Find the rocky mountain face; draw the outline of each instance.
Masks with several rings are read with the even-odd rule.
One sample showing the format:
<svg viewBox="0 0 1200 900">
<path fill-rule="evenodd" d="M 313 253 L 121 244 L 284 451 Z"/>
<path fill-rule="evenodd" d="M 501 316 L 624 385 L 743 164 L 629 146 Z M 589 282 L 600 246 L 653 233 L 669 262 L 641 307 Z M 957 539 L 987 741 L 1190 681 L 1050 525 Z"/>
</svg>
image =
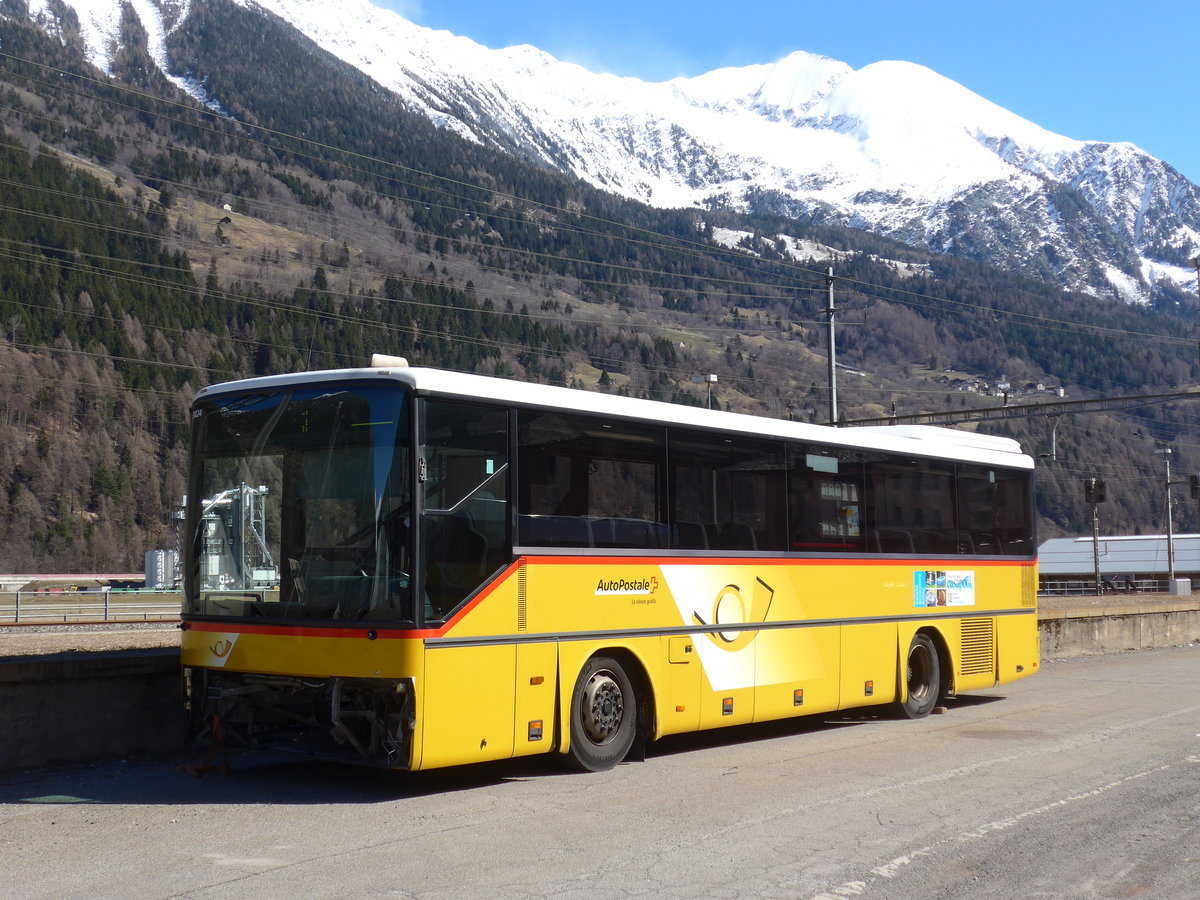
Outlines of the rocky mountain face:
<svg viewBox="0 0 1200 900">
<path fill-rule="evenodd" d="M 590 72 L 527 46 L 491 50 L 465 38 L 424 28 L 362 0 L 114 0 L 31 0 L 27 13 L 48 30 L 78 41 L 97 65 L 110 71 L 131 34 L 146 42 L 150 59 L 176 84 L 220 110 L 223 98 L 194 76 L 204 63 L 172 50 L 172 36 L 191 27 L 193 11 L 212 2 L 230 2 L 285 21 L 320 47 L 356 68 L 437 124 L 466 138 L 571 174 L 602 188 L 660 207 L 728 208 L 862 228 L 921 247 L 1044 278 L 1069 288 L 1139 303 L 1194 303 L 1195 273 L 1190 261 L 1200 246 L 1200 190 L 1169 165 L 1128 144 L 1087 143 L 1052 134 L 921 66 L 883 61 L 860 69 L 800 51 L 771 64 L 718 71 L 656 84 Z"/>
</svg>

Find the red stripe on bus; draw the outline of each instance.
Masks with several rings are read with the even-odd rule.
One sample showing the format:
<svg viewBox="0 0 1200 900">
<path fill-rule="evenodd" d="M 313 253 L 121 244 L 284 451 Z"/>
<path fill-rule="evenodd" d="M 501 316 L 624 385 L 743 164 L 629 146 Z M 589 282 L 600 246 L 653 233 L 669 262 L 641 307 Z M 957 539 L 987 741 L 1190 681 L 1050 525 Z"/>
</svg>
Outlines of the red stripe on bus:
<svg viewBox="0 0 1200 900">
<path fill-rule="evenodd" d="M 366 625 L 351 628 L 274 625 L 244 625 L 229 621 L 221 622 L 209 622 L 189 621 L 184 623 L 185 630 L 218 633 L 260 634 L 282 636 L 351 638 L 368 639 L 368 632 L 374 630 L 378 639 L 414 638 L 432 632 L 398 629 L 381 629 Z"/>
</svg>

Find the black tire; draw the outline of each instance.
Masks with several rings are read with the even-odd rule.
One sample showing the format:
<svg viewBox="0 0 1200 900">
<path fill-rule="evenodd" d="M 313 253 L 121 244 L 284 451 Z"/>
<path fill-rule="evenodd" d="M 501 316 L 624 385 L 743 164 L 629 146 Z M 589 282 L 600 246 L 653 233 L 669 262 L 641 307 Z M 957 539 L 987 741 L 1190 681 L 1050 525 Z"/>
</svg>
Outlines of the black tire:
<svg viewBox="0 0 1200 900">
<path fill-rule="evenodd" d="M 907 655 L 906 668 L 907 698 L 900 705 L 903 714 L 909 718 L 918 719 L 929 715 L 938 703 L 942 684 L 940 659 L 934 642 L 929 636 L 919 633 L 914 636 Z"/>
<path fill-rule="evenodd" d="M 579 674 L 572 693 L 570 712 L 570 743 L 568 758 L 571 765 L 581 771 L 598 772 L 611 769 L 625 758 L 635 738 L 637 719 L 637 699 L 631 682 L 620 663 L 611 658 L 592 657 Z"/>
</svg>

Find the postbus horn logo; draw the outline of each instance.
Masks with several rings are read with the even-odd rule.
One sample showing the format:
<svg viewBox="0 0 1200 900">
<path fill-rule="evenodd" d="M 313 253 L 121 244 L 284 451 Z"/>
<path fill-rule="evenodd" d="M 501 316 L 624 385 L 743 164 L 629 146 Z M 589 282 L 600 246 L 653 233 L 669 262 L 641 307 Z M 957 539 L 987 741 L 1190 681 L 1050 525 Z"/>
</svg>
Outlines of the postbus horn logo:
<svg viewBox="0 0 1200 900">
<path fill-rule="evenodd" d="M 718 626 L 751 625 L 765 622 L 773 597 L 774 590 L 760 578 L 756 578 L 748 604 L 738 585 L 728 584 L 718 591 L 713 604 L 711 623 Z M 708 636 L 716 645 L 730 652 L 736 652 L 751 643 L 758 633 L 758 629 L 739 629 L 708 631 Z M 694 611 L 693 620 L 704 627 L 709 625 L 699 613 Z"/>
</svg>

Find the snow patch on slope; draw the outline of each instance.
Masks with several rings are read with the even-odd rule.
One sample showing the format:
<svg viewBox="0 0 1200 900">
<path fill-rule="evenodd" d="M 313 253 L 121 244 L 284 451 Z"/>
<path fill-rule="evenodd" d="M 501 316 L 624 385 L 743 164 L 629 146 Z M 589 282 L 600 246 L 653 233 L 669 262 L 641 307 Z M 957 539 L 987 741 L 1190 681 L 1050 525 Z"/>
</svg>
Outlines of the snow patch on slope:
<svg viewBox="0 0 1200 900">
<path fill-rule="evenodd" d="M 1144 286 L 1136 279 L 1113 266 L 1103 264 L 1102 269 L 1105 277 L 1122 299 L 1131 304 L 1144 304 L 1148 302 Z"/>
<path fill-rule="evenodd" d="M 119 38 L 122 13 L 120 5 L 112 0 L 70 0 L 69 5 L 75 10 L 89 59 L 100 69 L 111 75 L 112 55 Z M 51 7 L 49 0 L 29 0 L 29 12 L 33 21 L 52 26 L 51 33 L 57 33 L 58 16 Z"/>
</svg>

